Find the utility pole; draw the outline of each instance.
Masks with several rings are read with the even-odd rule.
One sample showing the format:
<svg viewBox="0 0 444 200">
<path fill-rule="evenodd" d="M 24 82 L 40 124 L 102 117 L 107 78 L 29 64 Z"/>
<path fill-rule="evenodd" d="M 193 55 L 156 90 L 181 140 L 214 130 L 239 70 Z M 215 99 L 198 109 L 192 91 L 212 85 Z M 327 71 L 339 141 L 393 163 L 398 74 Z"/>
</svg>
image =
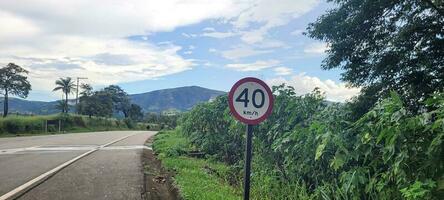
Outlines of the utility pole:
<svg viewBox="0 0 444 200">
<path fill-rule="evenodd" d="M 89 79 L 85 77 L 77 77 L 77 83 L 76 88 L 77 86 L 76 93 L 76 105 L 77 105 L 79 101 L 78 97 L 79 93 L 79 80 L 84 79 Z"/>
</svg>

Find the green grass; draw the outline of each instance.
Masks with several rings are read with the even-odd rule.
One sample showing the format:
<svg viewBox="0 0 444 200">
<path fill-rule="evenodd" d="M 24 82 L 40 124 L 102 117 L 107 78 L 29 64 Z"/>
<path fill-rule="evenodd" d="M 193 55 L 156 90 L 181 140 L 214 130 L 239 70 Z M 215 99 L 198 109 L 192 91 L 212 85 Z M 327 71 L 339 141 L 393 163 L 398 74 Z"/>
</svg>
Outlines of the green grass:
<svg viewBox="0 0 444 200">
<path fill-rule="evenodd" d="M 240 199 L 241 195 L 239 190 L 229 185 L 225 178 L 229 172 L 229 167 L 221 163 L 211 161 L 204 159 L 193 158 L 185 156 L 186 151 L 190 149 L 188 141 L 177 131 L 165 131 L 156 135 L 153 146 L 155 152 L 159 154 L 159 158 L 161 159 L 163 164 L 167 169 L 175 172 L 177 174 L 174 177 L 175 182 L 178 186 L 182 197 L 188 200 L 220 200 Z"/>
<path fill-rule="evenodd" d="M 178 131 L 162 131 L 155 136 L 155 138 L 153 146 L 161 158 L 166 157 L 173 157 L 177 156 L 182 155 L 188 150 L 189 150 L 189 144 L 186 138 L 181 135 Z"/>
<path fill-rule="evenodd" d="M 5 118 L 0 118 L 0 137 L 4 137 L 21 135 L 54 134 L 58 133 L 58 125 L 48 125 L 48 132 L 45 132 L 45 124 L 46 120 L 62 120 L 62 131 L 67 132 L 77 132 L 100 131 L 118 130 L 139 129 L 144 129 L 144 124 L 132 124 L 131 127 L 125 121 L 112 118 L 104 118 L 94 117 L 90 118 L 86 116 L 69 114 L 68 116 L 58 115 L 47 115 L 25 116 L 12 115 Z"/>
</svg>

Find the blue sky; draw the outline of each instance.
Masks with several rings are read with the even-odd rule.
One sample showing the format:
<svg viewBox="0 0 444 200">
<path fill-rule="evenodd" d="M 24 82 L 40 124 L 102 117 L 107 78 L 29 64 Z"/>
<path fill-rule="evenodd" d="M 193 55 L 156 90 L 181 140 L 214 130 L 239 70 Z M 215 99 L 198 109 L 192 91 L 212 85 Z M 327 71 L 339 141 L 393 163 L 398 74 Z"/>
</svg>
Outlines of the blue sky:
<svg viewBox="0 0 444 200">
<path fill-rule="evenodd" d="M 51 91 L 57 77 L 89 77 L 84 82 L 91 84 L 97 89 L 110 84 L 118 84 L 129 93 L 140 93 L 160 89 L 194 85 L 226 91 L 239 79 L 248 76 L 260 77 L 270 85 L 285 83 L 294 86 L 299 94 L 304 94 L 318 87 L 326 93 L 328 100 L 343 101 L 359 92 L 358 88 L 349 88 L 340 81 L 340 70 L 323 71 L 320 66 L 329 45 L 309 38 L 302 33 L 310 22 L 314 22 L 320 15 L 333 6 L 319 0 L 221 0 L 215 1 L 201 0 L 183 1 L 179 0 L 151 1 L 107 1 L 106 6 L 103 1 L 65 1 L 57 2 L 41 0 L 37 5 L 34 1 L 12 2 L 0 2 L 0 27 L 7 27 L 0 34 L 0 64 L 4 65 L 9 62 L 14 62 L 30 70 L 30 79 L 33 89 L 29 96 L 30 100 L 56 100 L 62 95 Z"/>
</svg>

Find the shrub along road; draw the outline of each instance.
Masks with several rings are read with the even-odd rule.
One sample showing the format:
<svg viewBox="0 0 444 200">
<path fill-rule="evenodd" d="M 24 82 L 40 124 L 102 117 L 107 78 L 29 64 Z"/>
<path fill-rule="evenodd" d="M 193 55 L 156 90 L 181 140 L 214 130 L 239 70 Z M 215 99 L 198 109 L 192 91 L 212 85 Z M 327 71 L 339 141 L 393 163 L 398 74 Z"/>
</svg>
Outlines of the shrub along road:
<svg viewBox="0 0 444 200">
<path fill-rule="evenodd" d="M 15 196 L 23 192 L 23 188 L 28 189 L 26 184 L 33 180 L 40 184 L 29 184 L 35 187 L 20 196 L 20 199 L 141 199 L 143 190 L 143 168 L 141 158 L 143 149 L 148 148 L 142 144 L 156 132 L 144 131 L 114 131 L 112 132 L 104 132 L 27 137 L 7 138 L 0 138 L 0 199 L 4 198 L 6 193 Z M 79 159 L 54 174 L 49 171 L 69 161 L 72 161 L 73 157 Z M 35 180 L 39 176 L 43 177 L 44 172 L 51 176 L 47 179 Z"/>
</svg>

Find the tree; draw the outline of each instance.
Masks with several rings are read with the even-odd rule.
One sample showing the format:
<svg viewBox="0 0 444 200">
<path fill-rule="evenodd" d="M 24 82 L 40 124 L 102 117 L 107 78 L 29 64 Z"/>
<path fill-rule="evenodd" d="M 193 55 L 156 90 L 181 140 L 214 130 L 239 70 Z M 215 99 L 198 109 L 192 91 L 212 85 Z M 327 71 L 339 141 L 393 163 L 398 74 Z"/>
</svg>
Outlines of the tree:
<svg viewBox="0 0 444 200">
<path fill-rule="evenodd" d="M 65 100 L 64 102 L 65 104 L 63 112 L 68 113 L 68 95 L 76 90 L 75 84 L 71 77 L 67 77 L 65 78 L 60 78 L 60 79 L 55 81 L 56 87 L 52 90 L 55 91 L 61 90 L 64 94 L 65 96 Z"/>
<path fill-rule="evenodd" d="M 28 74 L 28 71 L 17 65 L 13 63 L 9 63 L 7 66 L 0 69 L 0 88 L 3 92 L 4 98 L 4 108 L 3 117 L 6 117 L 8 114 L 8 99 L 9 95 L 14 95 L 18 96 L 22 98 L 26 98 L 31 90 L 31 85 L 24 74 Z"/>
<path fill-rule="evenodd" d="M 395 0 L 376 1 L 372 0 L 327 0 L 339 5 L 320 17 L 315 22 L 310 24 L 307 30 L 310 37 L 326 42 L 329 46 L 327 57 L 323 62 L 322 67 L 327 70 L 338 68 L 343 69 L 342 79 L 353 86 L 362 87 L 361 94 L 370 98 L 356 98 L 354 102 L 360 105 L 367 105 L 368 109 L 378 100 L 387 95 L 393 90 L 400 94 L 410 111 L 418 111 L 422 101 L 436 91 L 444 89 L 444 28 L 444 4 L 433 0 L 407 0 L 403 1 Z"/>
<path fill-rule="evenodd" d="M 86 84 L 82 84 L 81 87 L 82 90 L 77 107 L 79 113 L 84 115 L 88 115 L 89 117 L 96 116 L 107 117 L 112 116 L 113 112 L 113 101 L 110 93 L 106 92 L 102 90 L 98 91 L 93 91 L 92 85 Z"/>
<path fill-rule="evenodd" d="M 87 104 L 91 96 L 94 94 L 92 86 L 88 84 L 82 84 L 80 87 L 82 91 L 80 94 L 79 101 L 76 108 L 78 113 L 81 114 L 85 114 L 90 116 L 90 117 L 94 114 L 86 111 L 87 107 Z"/>
<path fill-rule="evenodd" d="M 86 111 L 89 116 L 93 115 L 105 117 L 109 117 L 112 116 L 113 112 L 113 103 L 112 98 L 109 93 L 105 92 L 101 90 L 102 91 L 97 91 L 92 94 L 87 100 L 86 105 Z"/>
<path fill-rule="evenodd" d="M 130 104 L 130 99 L 128 98 L 128 94 L 122 89 L 119 86 L 115 85 L 111 85 L 107 87 L 102 90 L 107 93 L 111 96 L 113 102 L 114 108 L 118 113 L 119 111 L 123 113 L 125 118 L 129 117 L 129 110 L 131 105 Z"/>
<path fill-rule="evenodd" d="M 89 84 L 87 84 L 83 83 L 83 85 L 82 83 L 80 87 L 82 91 L 81 93 L 80 91 L 80 95 L 83 96 L 91 96 L 93 93 L 93 87 Z"/>
<path fill-rule="evenodd" d="M 128 112 L 129 118 L 134 121 L 141 121 L 143 119 L 144 115 L 142 111 L 142 109 L 139 105 L 135 104 L 131 104 Z"/>
</svg>

